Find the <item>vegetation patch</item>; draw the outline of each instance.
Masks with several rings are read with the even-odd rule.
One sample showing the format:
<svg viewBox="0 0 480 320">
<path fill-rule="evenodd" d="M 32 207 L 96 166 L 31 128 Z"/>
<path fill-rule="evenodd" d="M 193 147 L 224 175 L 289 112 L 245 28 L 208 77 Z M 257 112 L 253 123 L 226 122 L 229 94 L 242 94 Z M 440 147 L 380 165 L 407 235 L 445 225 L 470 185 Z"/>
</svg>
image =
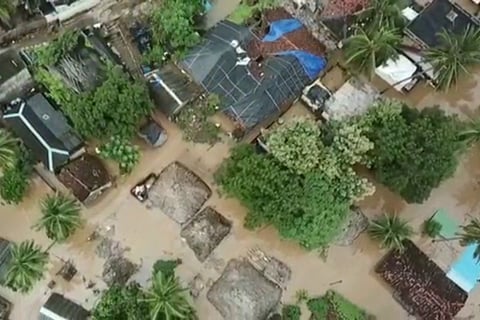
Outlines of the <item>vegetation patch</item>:
<svg viewBox="0 0 480 320">
<path fill-rule="evenodd" d="M 261 12 L 266 9 L 276 7 L 279 1 L 277 0 L 242 0 L 232 13 L 227 17 L 228 20 L 233 22 L 237 24 L 245 24 L 250 25 L 251 20 L 258 20 L 261 15 Z"/>
<path fill-rule="evenodd" d="M 89 46 L 86 38 L 71 33 L 67 33 L 45 46 L 38 49 L 33 53 L 35 68 L 35 79 L 49 91 L 49 96 L 57 103 L 72 122 L 76 130 L 84 137 L 102 139 L 116 135 L 126 138 L 131 138 L 137 129 L 138 123 L 150 112 L 152 105 L 147 91 L 144 85 L 131 79 L 120 67 L 114 65 Z"/>
<path fill-rule="evenodd" d="M 210 117 L 214 115 L 218 111 L 220 102 L 219 98 L 216 94 L 211 94 L 205 99 L 199 99 L 182 109 L 175 119 L 175 121 L 182 130 L 184 139 L 196 143 L 206 143 L 212 145 L 220 141 L 220 128 L 215 124 L 211 122 Z"/>
<path fill-rule="evenodd" d="M 110 159 L 114 161 L 118 164 L 121 174 L 126 174 L 130 173 L 138 163 L 140 159 L 140 152 L 138 146 L 133 145 L 126 139 L 122 138 L 118 136 L 113 136 L 107 143 L 103 145 L 99 148 L 99 155 L 105 159 Z"/>
<path fill-rule="evenodd" d="M 349 301 L 341 295 L 334 291 L 330 290 L 322 297 L 310 299 L 307 303 L 308 308 L 312 314 L 312 320 L 323 320 L 327 319 L 332 320 L 371 320 L 375 319 L 373 316 L 369 315 L 363 310 Z"/>
<path fill-rule="evenodd" d="M 30 178 L 33 171 L 33 160 L 30 153 L 21 145 L 15 144 L 10 150 L 13 152 L 8 156 L 12 159 L 7 161 L 5 156 L 5 162 L 2 164 L 11 163 L 11 165 L 6 165 L 1 169 L 0 182 L 0 196 L 5 203 L 10 204 L 19 204 L 23 199 L 27 193 L 30 182 Z M 3 148 L 7 148 L 7 146 L 3 146 Z"/>
<path fill-rule="evenodd" d="M 440 235 L 440 234 L 442 230 L 442 224 L 439 222 L 433 219 L 433 216 L 426 220 L 425 220 L 422 226 L 422 233 L 427 236 L 433 239 Z"/>
</svg>

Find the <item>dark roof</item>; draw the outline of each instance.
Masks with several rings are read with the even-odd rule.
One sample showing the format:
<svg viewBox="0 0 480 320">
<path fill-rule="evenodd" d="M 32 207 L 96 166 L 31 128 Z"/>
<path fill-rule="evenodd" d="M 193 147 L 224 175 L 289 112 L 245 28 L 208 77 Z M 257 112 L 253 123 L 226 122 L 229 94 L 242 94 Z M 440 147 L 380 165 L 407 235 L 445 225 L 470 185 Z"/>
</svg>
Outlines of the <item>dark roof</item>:
<svg viewBox="0 0 480 320">
<path fill-rule="evenodd" d="M 184 105 L 198 97 L 202 93 L 202 89 L 177 67 L 173 64 L 167 64 L 160 69 L 154 71 L 147 75 L 150 91 L 157 106 L 162 112 L 168 116 L 174 116 Z"/>
<path fill-rule="evenodd" d="M 59 316 L 65 319 L 72 320 L 88 320 L 89 312 L 79 305 L 67 299 L 61 295 L 57 293 L 52 293 L 52 294 L 47 301 L 40 310 L 38 320 L 56 320 Z M 57 318 L 54 317 L 57 316 Z"/>
<path fill-rule="evenodd" d="M 29 91 L 34 86 L 33 79 L 20 56 L 13 50 L 8 50 L 0 53 L 0 102 L 7 102 Z"/>
<path fill-rule="evenodd" d="M 300 62 L 294 56 L 284 55 L 268 55 L 262 63 L 263 76 L 260 78 L 255 76 L 251 69 L 247 66 L 237 64 L 239 56 L 236 51 L 230 44 L 234 40 L 238 41 L 243 49 L 256 36 L 247 28 L 228 21 L 222 21 L 209 30 L 204 41 L 193 49 L 181 63 L 182 67 L 200 84 L 210 93 L 219 94 L 223 111 L 248 130 L 253 128 L 276 114 L 280 114 L 283 105 L 291 103 L 301 95 L 301 90 L 311 81 Z"/>
<path fill-rule="evenodd" d="M 432 47 L 439 45 L 438 37 L 438 33 L 444 30 L 460 35 L 464 33 L 468 26 L 477 27 L 479 26 L 479 21 L 458 5 L 453 3 L 448 0 L 434 0 L 431 4 L 424 9 L 416 18 L 407 25 L 406 29 L 406 33 L 415 39 L 421 41 L 424 45 Z"/>
<path fill-rule="evenodd" d="M 409 240 L 404 242 L 405 246 L 405 251 L 392 250 L 384 257 L 376 267 L 376 271 L 386 282 L 392 286 L 395 291 L 395 295 L 407 309 L 421 319 L 426 320 L 451 320 L 463 307 L 468 296 L 466 292 L 455 283 L 447 277 L 445 273 L 424 253 Z"/>
<path fill-rule="evenodd" d="M 24 101 L 20 101 L 8 108 L 3 117 L 17 135 L 33 153 L 40 162 L 41 160 L 50 171 L 54 171 L 67 162 L 72 154 L 80 149 L 83 143 L 79 137 L 68 124 L 66 118 L 50 104 L 48 100 L 40 92 Z"/>
<path fill-rule="evenodd" d="M 10 260 L 10 252 L 11 242 L 5 239 L 1 238 L 0 239 L 0 284 L 4 284 L 5 278 L 7 271 L 8 264 Z"/>
<path fill-rule="evenodd" d="M 0 54 L 0 86 L 4 84 L 8 80 L 16 75 L 25 68 L 25 64 L 18 54 L 13 50 L 9 50 Z"/>
<path fill-rule="evenodd" d="M 73 195 L 80 201 L 85 201 L 92 192 L 106 185 L 111 182 L 111 178 L 107 170 L 100 159 L 90 154 L 85 154 L 78 158 L 63 167 L 57 175 L 59 181 L 72 191 Z"/>
</svg>

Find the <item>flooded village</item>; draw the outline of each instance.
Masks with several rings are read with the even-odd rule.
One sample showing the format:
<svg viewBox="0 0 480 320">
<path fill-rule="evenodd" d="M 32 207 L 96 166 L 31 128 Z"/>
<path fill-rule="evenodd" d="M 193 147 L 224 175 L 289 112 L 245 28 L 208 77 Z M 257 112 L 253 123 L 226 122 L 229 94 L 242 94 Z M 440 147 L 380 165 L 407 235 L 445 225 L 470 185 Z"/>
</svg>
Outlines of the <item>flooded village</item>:
<svg viewBox="0 0 480 320">
<path fill-rule="evenodd" d="M 411 0 L 401 7 L 402 40 L 394 49 L 396 57 L 382 57 L 378 51 L 355 67 L 355 58 L 349 59 L 350 41 L 362 23 L 376 23 L 369 10 L 381 8 L 382 0 L 203 0 L 194 18 L 181 16 L 192 10 L 181 0 L 79 0 L 67 2 L 41 0 L 42 6 L 30 9 L 31 1 L 18 1 L 17 9 L 0 7 L 0 102 L 3 111 L 0 132 L 0 196 L 0 320 L 61 319 L 167 319 L 163 311 L 178 308 L 172 319 L 228 320 L 299 319 L 327 320 L 480 319 L 479 270 L 473 252 L 480 241 L 478 234 L 467 244 L 461 235 L 480 215 L 480 154 L 478 126 L 470 127 L 480 116 L 480 58 L 475 51 L 467 72 L 444 76 L 449 70 L 421 55 L 442 45 L 438 34 L 446 30 L 461 36 L 478 31 L 480 6 L 473 0 Z M 391 156 L 379 166 L 381 155 L 374 144 L 390 133 L 391 140 L 415 130 L 429 132 L 403 145 L 395 144 L 385 152 L 421 144 L 417 158 L 401 155 L 412 163 L 399 165 Z M 432 116 L 432 120 L 393 133 L 382 127 L 378 135 L 366 126 L 400 115 L 401 110 L 442 110 L 412 113 L 411 119 Z M 374 231 L 383 217 L 397 217 L 403 237 L 390 228 L 380 240 Z M 117 299 L 111 288 L 122 288 L 137 282 L 142 293 Z M 404 170 L 408 180 L 389 184 L 389 163 L 396 172 Z M 185 32 L 176 33 L 169 15 L 177 9 Z M 21 258 L 21 244 L 26 240 L 40 247 Z M 324 181 L 348 185 L 349 190 L 325 187 Z M 434 220 L 438 230 L 430 237 L 424 226 Z M 456 145 L 437 156 L 435 148 L 447 148 L 439 139 Z M 352 148 L 352 159 L 338 165 L 347 148 Z M 330 133 L 341 133 L 346 130 L 342 146 Z M 322 142 L 296 139 L 313 133 Z M 470 49 L 480 51 L 480 31 Z M 468 142 L 447 135 L 451 132 L 471 138 Z M 182 308 L 168 300 L 169 293 L 184 304 Z M 161 272 L 173 263 L 171 279 Z M 429 161 L 434 169 L 446 174 L 426 173 Z M 386 16 L 377 29 L 385 30 L 390 18 Z M 161 289 L 164 280 L 178 290 Z M 281 147 L 297 143 L 294 153 Z M 32 266 L 36 253 L 43 264 Z M 306 178 L 312 172 L 320 172 L 313 181 Z M 407 171 L 417 167 L 419 178 Z M 282 216 L 270 211 L 285 208 Z M 240 174 L 250 174 L 250 183 Z M 70 205 L 70 213 L 61 210 Z"/>
</svg>

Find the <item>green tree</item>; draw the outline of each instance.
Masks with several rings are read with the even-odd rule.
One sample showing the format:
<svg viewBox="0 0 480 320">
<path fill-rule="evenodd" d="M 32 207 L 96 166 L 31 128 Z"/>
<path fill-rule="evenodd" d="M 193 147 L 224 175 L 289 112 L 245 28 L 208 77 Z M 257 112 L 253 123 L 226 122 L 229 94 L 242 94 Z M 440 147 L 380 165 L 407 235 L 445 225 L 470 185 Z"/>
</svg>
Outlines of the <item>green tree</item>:
<svg viewBox="0 0 480 320">
<path fill-rule="evenodd" d="M 153 268 L 153 276 L 154 276 L 159 272 L 168 277 L 172 276 L 172 278 L 175 274 L 175 271 L 176 267 L 182 263 L 181 259 L 176 259 L 174 260 L 158 260 L 154 263 Z"/>
<path fill-rule="evenodd" d="M 58 193 L 54 195 L 49 195 L 42 201 L 41 206 L 42 217 L 35 226 L 37 230 L 45 230 L 47 237 L 55 242 L 63 242 L 69 238 L 82 224 L 82 220 L 80 216 L 80 206 L 77 201 L 62 193 Z"/>
<path fill-rule="evenodd" d="M 382 27 L 371 31 L 368 31 L 361 29 L 353 36 L 346 40 L 344 48 L 344 52 L 346 60 L 346 64 L 353 68 L 355 71 L 366 74 L 369 78 L 373 77 L 376 67 L 384 63 L 390 58 L 394 58 L 398 55 L 397 50 L 401 43 L 401 34 L 395 29 L 391 29 L 384 27 Z"/>
<path fill-rule="evenodd" d="M 334 191 L 327 177 L 319 172 L 314 172 L 304 175 L 299 175 L 282 165 L 271 156 L 267 155 L 256 154 L 252 146 L 240 146 L 232 150 L 230 158 L 226 160 L 216 174 L 216 180 L 224 192 L 231 196 L 237 197 L 249 210 L 245 222 L 246 228 L 255 228 L 267 224 L 271 224 L 276 227 L 282 237 L 295 240 L 303 246 L 311 249 L 326 246 L 337 234 L 349 211 L 349 201 Z"/>
<path fill-rule="evenodd" d="M 425 220 L 422 226 L 423 228 L 423 233 L 433 239 L 440 235 L 442 229 L 442 225 L 439 221 L 433 220 L 433 217 L 428 218 L 430 219 Z"/>
<path fill-rule="evenodd" d="M 10 19 L 11 15 L 15 12 L 16 8 L 14 2 L 11 0 L 0 0 L 0 20 L 6 22 Z"/>
<path fill-rule="evenodd" d="M 196 17 L 204 11 L 203 0 L 164 0 L 157 8 L 151 12 L 150 20 L 153 36 L 153 46 L 152 51 L 156 52 L 165 49 L 178 56 L 184 54 L 186 50 L 200 41 L 200 35 L 195 31 Z M 161 61 L 156 62 L 161 63 Z"/>
<path fill-rule="evenodd" d="M 130 173 L 138 163 L 140 158 L 140 154 L 138 146 L 133 145 L 127 140 L 122 138 L 118 136 L 113 136 L 107 143 L 103 145 L 99 148 L 99 152 L 102 157 L 106 159 L 110 159 L 118 163 L 121 174 Z"/>
<path fill-rule="evenodd" d="M 132 82 L 124 72 L 120 66 L 108 66 L 106 72 L 106 79 L 101 86 L 97 88 L 91 93 L 86 93 L 81 95 L 79 100 L 62 105 L 62 108 L 72 121 L 76 129 L 83 135 L 90 138 L 106 138 L 115 135 L 125 138 L 131 138 L 135 134 L 139 122 L 151 111 L 152 105 L 144 85 L 137 82 Z"/>
<path fill-rule="evenodd" d="M 133 282 L 125 286 L 115 284 L 103 292 L 99 302 L 97 303 L 92 311 L 93 320 L 133 320 L 148 319 L 150 315 L 150 310 L 148 305 L 145 300 L 145 295 L 142 289 L 138 283 Z"/>
<path fill-rule="evenodd" d="M 436 75 L 436 81 L 439 89 L 446 90 L 455 85 L 460 77 L 465 74 L 469 74 L 469 69 L 480 64 L 480 29 L 469 27 L 466 31 L 461 33 L 460 35 L 454 34 L 444 30 L 438 34 L 439 42 L 438 46 L 428 49 L 424 54 L 425 60 L 433 66 L 433 70 Z"/>
<path fill-rule="evenodd" d="M 181 287 L 178 278 L 164 275 L 162 272 L 157 272 L 152 279 L 152 287 L 147 291 L 145 300 L 150 307 L 150 319 L 155 320 L 171 319 L 173 320 L 188 319 L 186 320 L 196 319 L 196 315 L 195 311 L 189 302 L 185 293 L 187 290 Z"/>
<path fill-rule="evenodd" d="M 372 160 L 372 167 L 378 180 L 400 195 L 409 202 L 421 203 L 428 198 L 432 190 L 438 186 L 443 180 L 451 176 L 454 172 L 458 162 L 458 154 L 462 149 L 462 145 L 458 139 L 458 133 L 461 127 L 457 118 L 446 114 L 437 107 L 429 107 L 420 111 L 408 108 L 402 102 L 385 100 L 377 102 L 361 120 L 365 128 L 365 132 L 375 147 L 370 153 Z"/>
<path fill-rule="evenodd" d="M 35 57 L 35 63 L 40 66 L 50 66 L 55 64 L 62 58 L 66 56 L 71 54 L 72 52 L 79 44 L 80 35 L 79 32 L 67 30 L 67 31 L 57 38 L 48 43 L 48 44 L 35 49 L 34 53 Z"/>
<path fill-rule="evenodd" d="M 317 168 L 321 160 L 323 150 L 323 145 L 320 136 L 321 132 L 319 127 L 315 122 L 299 118 L 277 128 L 267 135 L 267 147 L 274 157 L 283 164 L 299 174 L 304 174 Z"/>
<path fill-rule="evenodd" d="M 36 282 L 42 279 L 46 270 L 46 266 L 48 262 L 48 254 L 42 250 L 40 246 L 36 245 L 33 241 L 24 241 L 19 244 L 14 243 L 10 249 L 10 259 L 8 262 L 5 285 L 14 291 L 18 291 L 22 293 L 27 293 L 32 289 Z"/>
<path fill-rule="evenodd" d="M 461 227 L 461 232 L 459 233 L 460 241 L 461 246 L 477 245 L 474 253 L 474 258 L 480 262 L 480 220 L 474 217 L 468 224 Z"/>
<path fill-rule="evenodd" d="M 395 215 L 385 215 L 371 222 L 368 231 L 369 235 L 375 240 L 380 242 L 382 248 L 393 249 L 400 250 L 400 251 L 404 250 L 404 246 L 403 241 L 409 239 L 413 235 L 413 231 L 407 222 Z"/>
<path fill-rule="evenodd" d="M 16 161 L 16 156 L 15 152 L 18 142 L 9 132 L 3 129 L 0 129 L 0 168 L 5 168 L 10 167 L 14 165 Z"/>
</svg>

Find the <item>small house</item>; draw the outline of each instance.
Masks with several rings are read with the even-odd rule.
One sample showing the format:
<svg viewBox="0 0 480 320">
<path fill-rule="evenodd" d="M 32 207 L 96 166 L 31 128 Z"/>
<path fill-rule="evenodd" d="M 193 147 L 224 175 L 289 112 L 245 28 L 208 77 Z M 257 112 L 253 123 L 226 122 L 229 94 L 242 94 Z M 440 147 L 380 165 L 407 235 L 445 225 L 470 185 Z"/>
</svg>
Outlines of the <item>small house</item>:
<svg viewBox="0 0 480 320">
<path fill-rule="evenodd" d="M 43 306 L 41 307 L 38 320 L 86 320 L 89 318 L 89 312 L 81 306 L 73 302 L 61 295 L 57 293 L 52 293 L 52 294 Z"/>
<path fill-rule="evenodd" d="M 88 154 L 83 154 L 82 156 L 74 160 L 62 167 L 57 175 L 57 179 L 81 202 L 85 204 L 90 204 L 95 200 L 107 189 L 112 186 L 111 178 L 107 170 L 100 159 L 95 156 Z"/>
<path fill-rule="evenodd" d="M 33 79 L 25 64 L 18 54 L 13 50 L 6 50 L 0 53 L 0 103 L 5 103 L 29 91 L 34 85 Z"/>
<path fill-rule="evenodd" d="M 13 131 L 24 143 L 26 147 L 32 151 L 33 156 L 42 163 L 49 171 L 54 172 L 72 159 L 78 156 L 84 152 L 83 142 L 79 136 L 68 123 L 63 114 L 54 108 L 42 93 L 37 93 L 31 97 L 24 99 L 18 99 L 13 103 L 8 106 L 3 115 L 3 118 Z"/>
</svg>

